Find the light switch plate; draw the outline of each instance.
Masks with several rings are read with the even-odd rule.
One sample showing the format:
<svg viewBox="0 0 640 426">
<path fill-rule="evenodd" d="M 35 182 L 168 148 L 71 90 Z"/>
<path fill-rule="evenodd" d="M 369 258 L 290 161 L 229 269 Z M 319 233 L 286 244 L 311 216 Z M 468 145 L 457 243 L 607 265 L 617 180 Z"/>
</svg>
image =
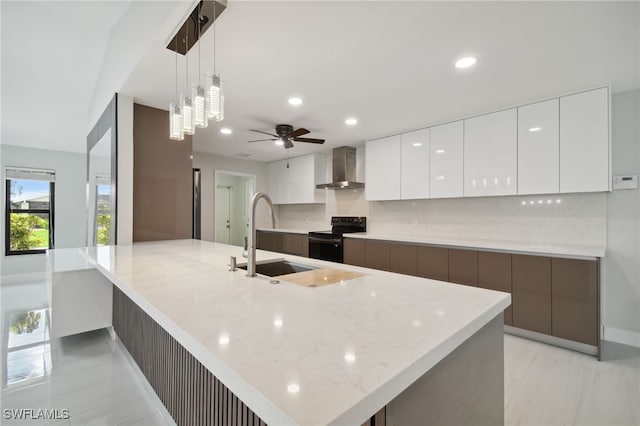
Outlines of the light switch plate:
<svg viewBox="0 0 640 426">
<path fill-rule="evenodd" d="M 638 189 L 638 175 L 622 175 L 618 176 L 613 176 L 613 190 L 636 189 Z"/>
</svg>

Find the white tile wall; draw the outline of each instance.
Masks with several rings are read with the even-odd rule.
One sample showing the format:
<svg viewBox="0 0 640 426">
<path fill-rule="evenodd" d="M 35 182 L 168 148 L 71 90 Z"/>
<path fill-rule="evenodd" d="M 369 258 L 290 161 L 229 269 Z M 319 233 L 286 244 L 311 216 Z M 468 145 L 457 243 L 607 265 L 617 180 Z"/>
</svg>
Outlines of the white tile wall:
<svg viewBox="0 0 640 426">
<path fill-rule="evenodd" d="M 529 242 L 597 245 L 606 245 L 606 220 L 607 206 L 606 193 L 574 194 L 555 196 L 521 196 L 403 201 L 365 202 L 362 190 L 344 190 L 327 193 L 327 205 L 294 205 L 280 206 L 278 227 L 315 230 L 328 229 L 331 215 L 342 215 L 367 216 L 369 232 L 390 235 L 436 237 L 467 237 L 473 239 L 487 239 Z"/>
</svg>

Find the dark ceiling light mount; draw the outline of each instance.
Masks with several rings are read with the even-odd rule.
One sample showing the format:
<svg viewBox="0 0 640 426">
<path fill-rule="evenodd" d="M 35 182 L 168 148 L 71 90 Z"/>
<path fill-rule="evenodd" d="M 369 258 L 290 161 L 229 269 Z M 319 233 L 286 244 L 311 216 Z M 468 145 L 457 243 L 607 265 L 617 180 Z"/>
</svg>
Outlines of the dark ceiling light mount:
<svg viewBox="0 0 640 426">
<path fill-rule="evenodd" d="M 168 43 L 166 48 L 172 51 L 185 55 L 196 43 L 199 39 L 222 13 L 227 7 L 227 0 L 202 0 L 196 6 L 178 30 L 172 39 Z"/>
</svg>

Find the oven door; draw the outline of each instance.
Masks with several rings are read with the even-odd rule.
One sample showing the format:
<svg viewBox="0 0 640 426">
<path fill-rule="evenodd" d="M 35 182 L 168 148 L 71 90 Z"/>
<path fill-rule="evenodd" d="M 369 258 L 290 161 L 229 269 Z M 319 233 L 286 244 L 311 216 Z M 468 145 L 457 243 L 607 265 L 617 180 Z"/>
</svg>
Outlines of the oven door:
<svg viewBox="0 0 640 426">
<path fill-rule="evenodd" d="M 308 237 L 309 241 L 309 257 L 311 258 L 335 262 L 343 263 L 343 241 L 341 236 L 328 234 L 322 235 L 311 235 L 310 233 Z"/>
</svg>

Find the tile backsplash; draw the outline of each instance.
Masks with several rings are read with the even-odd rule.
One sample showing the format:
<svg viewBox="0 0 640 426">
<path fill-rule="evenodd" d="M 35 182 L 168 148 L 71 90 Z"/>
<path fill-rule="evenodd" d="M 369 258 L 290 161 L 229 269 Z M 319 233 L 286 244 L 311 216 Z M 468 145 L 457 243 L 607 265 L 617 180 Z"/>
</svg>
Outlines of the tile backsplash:
<svg viewBox="0 0 640 426">
<path fill-rule="evenodd" d="M 326 205 L 283 205 L 279 207 L 278 227 L 314 230 L 328 229 L 331 216 L 336 215 L 368 216 L 368 232 L 387 235 L 484 239 L 519 241 L 537 243 L 562 243 L 567 244 L 606 245 L 607 215 L 607 204 L 606 193 L 567 194 L 531 196 L 519 196 L 368 202 L 364 198 L 364 189 L 326 191 Z"/>
</svg>

